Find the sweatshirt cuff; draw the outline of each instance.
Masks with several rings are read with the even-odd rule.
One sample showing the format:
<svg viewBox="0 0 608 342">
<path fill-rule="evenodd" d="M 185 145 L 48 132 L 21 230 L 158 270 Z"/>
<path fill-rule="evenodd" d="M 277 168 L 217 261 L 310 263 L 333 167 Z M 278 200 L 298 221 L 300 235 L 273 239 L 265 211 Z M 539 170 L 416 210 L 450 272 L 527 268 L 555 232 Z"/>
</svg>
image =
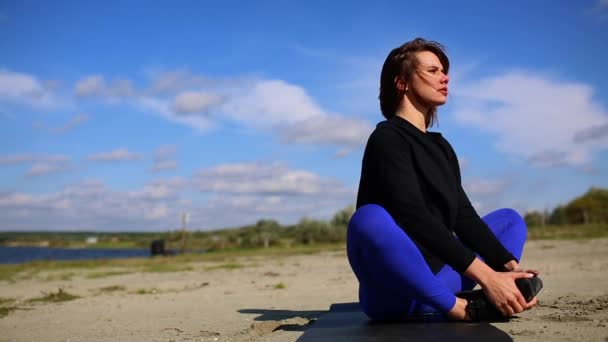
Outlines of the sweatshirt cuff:
<svg viewBox="0 0 608 342">
<path fill-rule="evenodd" d="M 454 270 L 460 274 L 463 274 L 466 270 L 473 262 L 477 256 L 476 255 L 476 254 L 471 251 L 467 249 L 466 250 L 467 252 L 456 262 L 451 263 L 450 265 Z"/>
</svg>

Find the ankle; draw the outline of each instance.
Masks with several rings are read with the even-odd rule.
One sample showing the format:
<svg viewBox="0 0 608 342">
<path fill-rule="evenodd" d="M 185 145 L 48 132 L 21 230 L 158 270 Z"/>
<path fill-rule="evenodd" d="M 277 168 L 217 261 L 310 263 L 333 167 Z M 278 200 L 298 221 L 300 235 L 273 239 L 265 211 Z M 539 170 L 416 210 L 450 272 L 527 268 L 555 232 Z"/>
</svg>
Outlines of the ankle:
<svg viewBox="0 0 608 342">
<path fill-rule="evenodd" d="M 447 311 L 447 315 L 450 320 L 471 320 L 466 310 L 467 304 L 467 300 L 457 297 L 456 298 L 456 302 L 452 308 L 448 313 Z"/>
</svg>

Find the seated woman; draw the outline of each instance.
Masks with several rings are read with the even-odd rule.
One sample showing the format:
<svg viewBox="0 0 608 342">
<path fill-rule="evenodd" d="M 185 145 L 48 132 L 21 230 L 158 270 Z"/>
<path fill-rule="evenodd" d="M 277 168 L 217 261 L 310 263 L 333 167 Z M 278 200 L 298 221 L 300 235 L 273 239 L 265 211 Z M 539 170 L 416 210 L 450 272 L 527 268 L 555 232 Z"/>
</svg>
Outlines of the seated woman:
<svg viewBox="0 0 608 342">
<path fill-rule="evenodd" d="M 504 318 L 534 307 L 537 303 L 534 291 L 527 303 L 515 282 L 538 288 L 542 283 L 534 270 L 521 271 L 519 263 L 526 238 L 526 226 L 520 215 L 512 209 L 500 209 L 482 218 L 476 213 L 462 187 L 458 159 L 450 144 L 440 133 L 426 131 L 436 119 L 436 108 L 447 101 L 449 60 L 440 44 L 418 38 L 391 51 L 382 67 L 379 99 L 382 113 L 386 120 L 378 124 L 368 140 L 363 159 L 357 202 L 357 210 L 351 219 L 347 235 L 347 252 L 350 264 L 360 283 L 359 295 L 361 307 L 370 318 L 377 320 L 396 320 L 420 313 L 443 312 L 451 320 L 492 320 Z M 478 282 L 483 291 L 463 292 L 472 289 Z"/>
</svg>

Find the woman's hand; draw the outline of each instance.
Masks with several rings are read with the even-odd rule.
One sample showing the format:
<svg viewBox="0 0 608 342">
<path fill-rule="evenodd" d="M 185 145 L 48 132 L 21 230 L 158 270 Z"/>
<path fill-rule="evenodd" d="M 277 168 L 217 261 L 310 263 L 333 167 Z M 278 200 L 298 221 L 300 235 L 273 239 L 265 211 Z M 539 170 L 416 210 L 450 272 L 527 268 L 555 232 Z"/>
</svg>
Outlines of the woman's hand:
<svg viewBox="0 0 608 342">
<path fill-rule="evenodd" d="M 488 298 L 493 305 L 506 316 L 511 316 L 534 307 L 537 303 L 536 297 L 527 304 L 521 293 L 515 284 L 515 280 L 519 278 L 531 278 L 539 272 L 534 271 L 526 272 L 519 270 L 519 264 L 514 260 L 504 265 L 505 267 L 514 271 L 510 272 L 497 272 L 493 270 L 481 260 L 476 258 L 467 269 L 464 274 L 479 283 Z"/>
<path fill-rule="evenodd" d="M 522 272 L 531 273 L 537 276 L 539 275 L 539 271 L 530 269 L 526 269 L 525 272 L 518 263 L 517 261 L 513 260 L 510 261 L 504 265 L 505 269 L 512 272 Z"/>
<path fill-rule="evenodd" d="M 523 272 L 496 272 L 485 279 L 483 283 L 479 283 L 493 305 L 506 316 L 511 316 L 529 309 L 533 307 L 537 304 L 537 299 L 535 298 L 527 304 L 521 293 L 515 284 L 515 280 L 519 278 L 531 278 L 535 275 L 531 273 L 521 271 Z"/>
</svg>

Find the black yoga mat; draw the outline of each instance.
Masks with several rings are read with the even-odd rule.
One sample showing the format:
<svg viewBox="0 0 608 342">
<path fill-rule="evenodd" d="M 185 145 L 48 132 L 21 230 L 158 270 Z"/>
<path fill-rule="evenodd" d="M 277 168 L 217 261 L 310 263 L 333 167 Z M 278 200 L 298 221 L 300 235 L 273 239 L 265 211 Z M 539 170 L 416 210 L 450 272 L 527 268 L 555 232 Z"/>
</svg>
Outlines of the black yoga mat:
<svg viewBox="0 0 608 342">
<path fill-rule="evenodd" d="M 372 322 L 360 309 L 358 303 L 331 304 L 330 311 L 322 315 L 315 323 L 311 325 L 297 341 L 302 342 L 316 342 L 332 341 L 339 342 L 388 341 L 463 341 L 471 342 L 480 341 L 512 341 L 511 337 L 506 333 L 488 323 L 444 322 L 430 322 L 427 318 L 424 323 L 420 320 L 386 323 Z"/>
</svg>

